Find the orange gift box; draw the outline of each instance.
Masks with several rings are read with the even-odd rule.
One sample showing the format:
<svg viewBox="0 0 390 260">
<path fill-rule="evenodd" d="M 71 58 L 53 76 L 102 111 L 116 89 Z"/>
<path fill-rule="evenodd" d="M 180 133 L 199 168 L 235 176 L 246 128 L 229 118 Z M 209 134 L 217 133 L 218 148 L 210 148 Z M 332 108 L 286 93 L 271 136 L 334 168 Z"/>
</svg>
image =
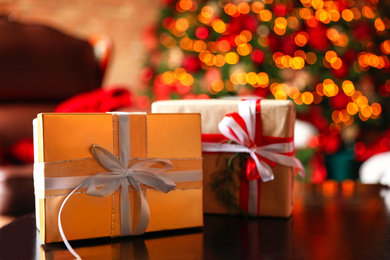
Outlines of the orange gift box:
<svg viewBox="0 0 390 260">
<path fill-rule="evenodd" d="M 43 243 L 63 241 L 59 229 L 58 216 L 61 212 L 61 225 L 67 240 L 74 240 L 103 237 L 114 237 L 126 235 L 136 235 L 146 232 L 197 227 L 203 226 L 201 130 L 199 114 L 150 114 L 134 113 L 128 114 L 94 113 L 76 113 L 72 114 L 42 113 L 34 121 L 34 146 L 35 152 L 34 179 L 36 200 L 37 227 L 40 232 L 40 238 Z M 113 186 L 117 187 L 109 194 L 100 195 Z M 121 162 L 128 165 L 123 169 L 116 170 Z"/>
<path fill-rule="evenodd" d="M 254 179 L 253 175 L 246 175 L 245 171 L 251 172 L 253 170 L 246 170 L 250 161 L 245 165 L 236 156 L 232 163 L 239 173 L 231 176 L 233 184 L 228 189 L 235 201 L 233 206 L 218 198 L 216 194 L 218 190 L 212 187 L 217 175 L 226 173 L 226 162 L 236 153 L 227 151 L 223 152 L 217 149 L 213 152 L 205 151 L 205 140 L 212 136 L 214 148 L 219 146 L 222 142 L 219 126 L 220 122 L 227 117 L 237 125 L 242 121 L 242 127 L 247 131 L 244 121 L 238 113 L 241 101 L 229 99 L 212 99 L 210 100 L 181 100 L 159 101 L 152 104 L 152 113 L 200 113 L 202 118 L 203 158 L 204 190 L 203 201 L 205 213 L 220 213 L 224 214 L 247 213 L 251 215 L 282 217 L 290 217 L 293 206 L 293 184 L 295 167 L 283 165 L 285 159 L 292 162 L 302 170 L 300 162 L 293 156 L 293 141 L 295 117 L 295 107 L 291 101 L 277 100 L 245 101 L 250 103 L 256 111 L 253 115 L 258 119 L 252 124 L 256 126 L 254 133 L 256 139 L 261 139 L 265 142 L 269 142 L 267 147 L 272 147 L 275 140 L 277 146 L 282 145 L 283 149 L 290 149 L 281 155 L 282 159 L 273 160 L 274 155 L 268 156 L 270 160 L 266 158 L 252 154 L 250 158 L 255 157 L 260 157 L 260 167 L 270 168 L 274 177 L 269 177 L 265 183 L 260 178 Z M 261 145 L 248 144 L 248 147 L 239 148 L 248 154 L 257 149 L 261 150 Z M 272 165 L 263 167 L 263 160 Z M 228 136 L 231 131 L 230 126 L 226 128 Z M 231 144 L 222 144 L 228 146 Z M 289 158 L 286 159 L 287 153 Z"/>
</svg>

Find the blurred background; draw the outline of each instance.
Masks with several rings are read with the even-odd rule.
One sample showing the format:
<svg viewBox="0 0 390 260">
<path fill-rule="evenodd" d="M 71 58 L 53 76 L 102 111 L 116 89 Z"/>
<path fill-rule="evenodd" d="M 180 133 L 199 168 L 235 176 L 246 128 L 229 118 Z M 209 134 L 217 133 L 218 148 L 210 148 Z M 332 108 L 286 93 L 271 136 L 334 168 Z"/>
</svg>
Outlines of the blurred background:
<svg viewBox="0 0 390 260">
<path fill-rule="evenodd" d="M 8 20 L 21 23 L 46 25 L 73 36 L 86 39 L 94 35 L 106 35 L 110 40 L 109 55 L 104 64 L 104 76 L 99 86 L 107 92 L 95 94 L 81 91 L 85 95 L 70 99 L 57 100 L 56 111 L 74 112 L 81 111 L 103 111 L 113 109 L 149 111 L 152 101 L 168 99 L 239 97 L 251 96 L 275 99 L 291 99 L 296 105 L 298 121 L 296 127 L 296 155 L 304 164 L 308 173 L 304 181 L 318 183 L 328 180 L 342 181 L 351 179 L 372 183 L 390 184 L 390 170 L 386 163 L 390 156 L 390 119 L 390 76 L 389 1 L 367 0 L 341 0 L 333 1 L 311 0 L 263 0 L 259 1 L 239 0 L 156 0 L 140 1 L 106 0 L 87 1 L 81 0 L 0 0 L 0 14 Z M 19 151 L 26 152 L 25 148 L 18 147 Z M 113 96 L 122 98 L 119 103 Z M 122 92 L 111 94 L 119 88 Z M 91 104 L 87 109 L 85 103 Z"/>
</svg>

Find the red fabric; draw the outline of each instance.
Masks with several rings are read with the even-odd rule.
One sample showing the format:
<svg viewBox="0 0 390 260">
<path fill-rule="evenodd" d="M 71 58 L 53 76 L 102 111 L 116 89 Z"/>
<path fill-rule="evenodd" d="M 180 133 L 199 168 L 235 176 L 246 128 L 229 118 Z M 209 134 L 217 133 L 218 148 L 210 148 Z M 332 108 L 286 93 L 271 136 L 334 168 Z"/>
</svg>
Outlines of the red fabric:
<svg viewBox="0 0 390 260">
<path fill-rule="evenodd" d="M 79 94 L 59 104 L 55 110 L 55 112 L 67 113 L 78 112 L 104 112 L 113 111 L 118 109 L 122 107 L 127 107 L 132 104 L 131 99 L 131 95 L 129 91 L 123 88 L 107 89 L 100 88 L 92 91 Z"/>
</svg>

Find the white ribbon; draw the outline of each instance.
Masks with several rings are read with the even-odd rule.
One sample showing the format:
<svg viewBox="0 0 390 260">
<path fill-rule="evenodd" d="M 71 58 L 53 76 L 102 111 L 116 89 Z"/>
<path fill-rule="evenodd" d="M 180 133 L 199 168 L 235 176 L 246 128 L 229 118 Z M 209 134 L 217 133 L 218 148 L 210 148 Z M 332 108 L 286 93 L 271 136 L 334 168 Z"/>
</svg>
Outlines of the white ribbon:
<svg viewBox="0 0 390 260">
<path fill-rule="evenodd" d="M 281 165 L 292 167 L 298 170 L 300 175 L 304 176 L 304 169 L 300 161 L 296 157 L 280 154 L 284 153 L 294 152 L 294 146 L 292 141 L 287 143 L 278 143 L 256 147 L 257 146 L 251 147 L 251 142 L 253 145 L 256 133 L 261 131 L 261 129 L 256 131 L 256 100 L 246 100 L 239 103 L 239 114 L 243 119 L 246 125 L 248 133 L 244 131 L 238 123 L 231 117 L 224 117 L 219 124 L 218 127 L 222 135 L 235 142 L 237 144 L 223 143 L 216 143 L 202 142 L 202 150 L 206 152 L 235 152 L 248 153 L 255 163 L 260 177 L 264 182 L 274 180 L 274 175 L 271 166 L 266 162 L 259 159 L 257 155 L 259 155 L 271 161 Z M 255 180 L 250 182 L 249 191 L 250 192 L 248 210 L 250 214 L 257 214 L 258 203 L 257 200 L 257 182 Z"/>
<path fill-rule="evenodd" d="M 92 147 L 96 159 L 110 172 L 100 172 L 88 178 L 76 187 L 72 192 L 67 195 L 60 208 L 58 216 L 58 225 L 60 234 L 67 248 L 77 259 L 81 259 L 71 246 L 66 238 L 62 227 L 61 214 L 64 207 L 69 198 L 80 188 L 86 187 L 89 195 L 106 197 L 112 194 L 120 187 L 120 225 L 121 235 L 138 235 L 144 233 L 149 223 L 149 207 L 145 197 L 138 183 L 150 186 L 162 192 L 167 193 L 175 187 L 175 183 L 168 179 L 158 175 L 159 174 L 173 168 L 172 164 L 169 160 L 159 159 L 147 159 L 139 162 L 129 167 L 128 166 L 130 155 L 129 120 L 129 114 L 118 114 L 120 152 L 120 160 L 102 146 L 94 145 Z M 132 185 L 139 195 L 140 202 L 140 214 L 138 223 L 134 230 L 132 227 L 130 204 L 128 192 L 128 185 Z M 149 167 L 157 163 L 165 163 L 165 168 L 155 168 Z M 101 189 L 97 189 L 100 185 Z"/>
</svg>

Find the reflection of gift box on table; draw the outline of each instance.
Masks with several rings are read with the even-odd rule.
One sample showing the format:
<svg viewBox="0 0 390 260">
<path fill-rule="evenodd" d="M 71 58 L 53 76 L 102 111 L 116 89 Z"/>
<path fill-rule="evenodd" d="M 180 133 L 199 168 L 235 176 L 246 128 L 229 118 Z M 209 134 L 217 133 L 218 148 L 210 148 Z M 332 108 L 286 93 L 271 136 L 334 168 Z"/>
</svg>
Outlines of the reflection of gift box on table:
<svg viewBox="0 0 390 260">
<path fill-rule="evenodd" d="M 63 230 L 68 240 L 141 234 L 146 232 L 203 226 L 202 195 L 202 169 L 200 131 L 200 116 L 196 114 L 147 115 L 142 114 L 53 114 L 39 114 L 35 122 L 35 150 L 36 162 L 34 168 L 34 174 L 37 204 L 37 226 L 40 231 L 40 237 L 43 243 L 62 241 L 57 218 L 60 212 Z"/>
<path fill-rule="evenodd" d="M 262 100 L 249 100 L 245 101 L 233 100 L 172 100 L 152 103 L 152 113 L 202 113 L 202 125 L 204 185 L 204 213 L 233 213 L 242 210 L 254 215 L 287 217 L 291 215 L 293 200 L 293 180 L 294 168 L 299 168 L 303 170 L 301 164 L 293 155 L 294 151 L 293 140 L 295 117 L 295 111 L 294 104 L 290 101 Z M 235 156 L 235 163 L 231 163 L 230 159 L 238 152 L 241 156 Z M 230 173 L 235 169 L 239 169 L 237 174 Z M 227 186 L 226 180 L 232 182 Z"/>
<path fill-rule="evenodd" d="M 179 232 L 175 232 L 170 236 L 163 236 L 167 234 L 154 234 L 141 237 L 124 238 L 114 239 L 108 242 L 105 240 L 102 241 L 98 240 L 92 242 L 88 241 L 81 241 L 75 246 L 77 251 L 83 259 L 105 260 L 109 259 L 126 260 L 130 259 L 153 260 L 188 259 L 203 259 L 203 232 Z M 41 260 L 60 260 L 73 259 L 72 255 L 62 244 L 54 243 L 40 246 Z"/>
</svg>

